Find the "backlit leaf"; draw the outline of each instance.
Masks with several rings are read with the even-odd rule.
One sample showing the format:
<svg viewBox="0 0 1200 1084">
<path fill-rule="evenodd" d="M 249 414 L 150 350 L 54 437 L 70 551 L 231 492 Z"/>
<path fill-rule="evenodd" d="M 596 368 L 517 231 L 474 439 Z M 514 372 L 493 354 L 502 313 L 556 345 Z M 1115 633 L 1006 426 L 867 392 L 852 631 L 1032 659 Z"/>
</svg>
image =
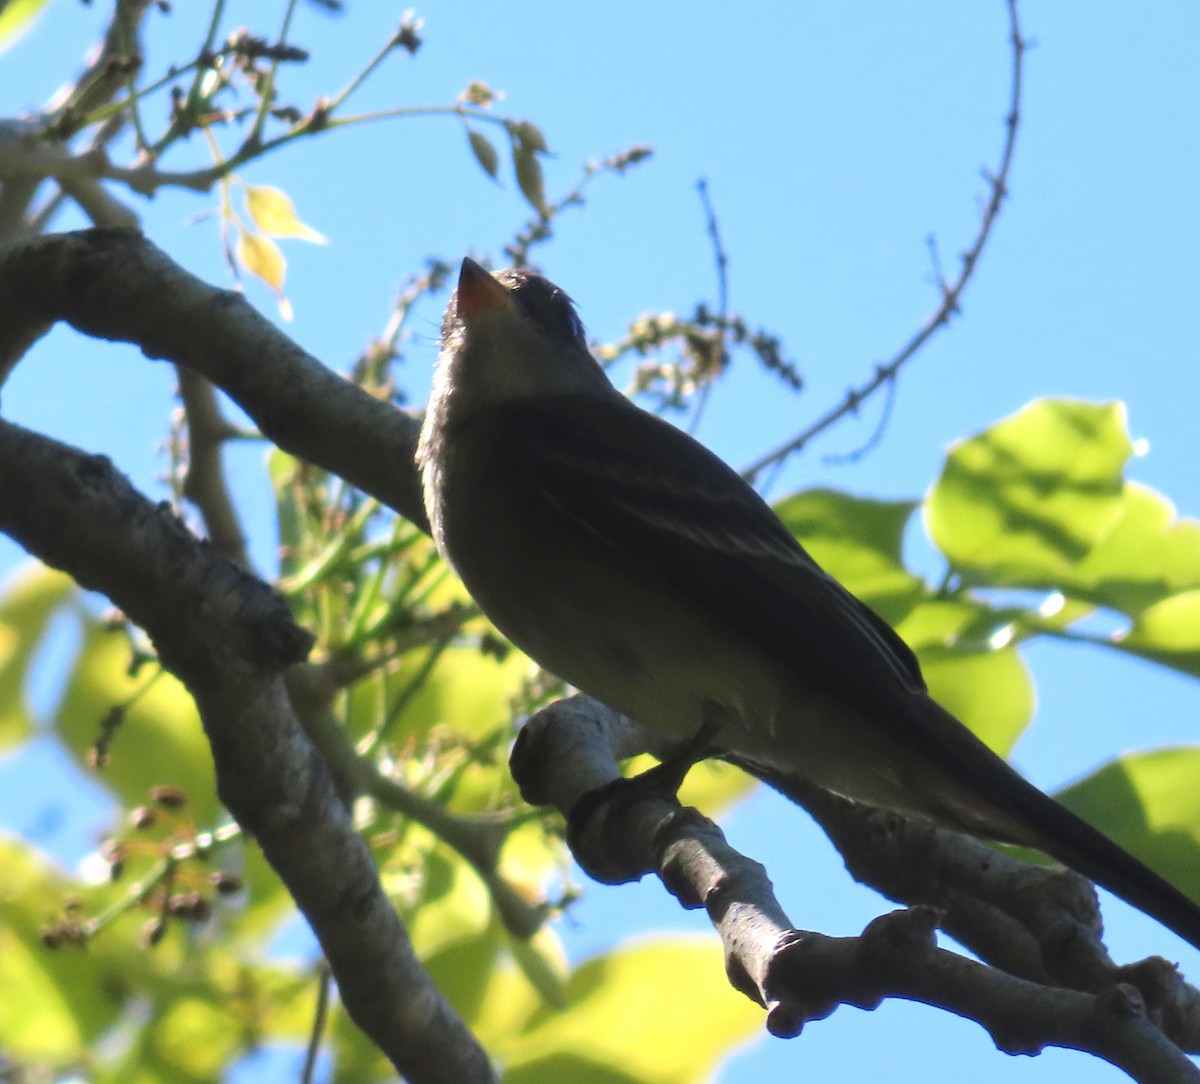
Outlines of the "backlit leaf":
<svg viewBox="0 0 1200 1084">
<path fill-rule="evenodd" d="M 241 229 L 238 240 L 237 257 L 244 269 L 262 280 L 278 294 L 282 293 L 284 279 L 286 268 L 286 261 L 280 249 L 269 237 Z"/>
<path fill-rule="evenodd" d="M 30 666 L 52 619 L 67 600 L 75 595 L 77 589 L 71 579 L 36 562 L 30 562 L 22 567 L 4 586 L 0 599 L 0 749 L 23 740 L 31 733 L 32 725 L 26 702 L 26 685 Z"/>
<path fill-rule="evenodd" d="M 35 19 L 48 4 L 48 0 L 10 0 L 0 11 L 0 53 L 13 44 L 31 28 Z"/>
<path fill-rule="evenodd" d="M 282 190 L 276 187 L 246 185 L 244 191 L 247 212 L 252 220 L 263 233 L 276 237 L 294 237 L 321 244 L 327 243 L 327 238 L 301 221 L 296 213 L 290 197 Z"/>
<path fill-rule="evenodd" d="M 954 446 L 924 506 L 929 534 L 966 582 L 994 585 L 1058 586 L 1122 515 L 1123 470 L 1132 448 L 1121 403 L 1100 404 L 1041 399 L 980 434 Z"/>
</svg>

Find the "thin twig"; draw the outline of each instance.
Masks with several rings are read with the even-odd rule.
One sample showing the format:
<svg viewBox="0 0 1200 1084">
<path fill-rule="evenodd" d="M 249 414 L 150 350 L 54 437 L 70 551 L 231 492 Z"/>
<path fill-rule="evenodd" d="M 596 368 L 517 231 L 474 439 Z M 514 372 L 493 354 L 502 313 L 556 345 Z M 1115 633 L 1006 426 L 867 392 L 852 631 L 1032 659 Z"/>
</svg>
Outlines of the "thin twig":
<svg viewBox="0 0 1200 1084">
<path fill-rule="evenodd" d="M 210 541 L 222 555 L 243 567 L 250 567 L 245 535 L 225 477 L 222 451 L 227 427 L 214 386 L 202 376 L 181 365 L 177 370 L 180 396 L 183 404 L 187 428 L 187 466 L 183 481 L 183 494 L 199 510 Z"/>
<path fill-rule="evenodd" d="M 317 1001 L 304 1064 L 300 1078 L 301 1084 L 311 1084 L 315 1077 L 316 1065 L 328 1015 L 329 997 L 331 982 L 331 972 L 327 962 L 323 958 L 317 965 L 318 979 Z"/>
<path fill-rule="evenodd" d="M 718 289 L 718 318 L 714 334 L 719 342 L 718 367 L 701 386 L 695 400 L 695 405 L 688 429 L 693 434 L 698 427 L 709 399 L 714 379 L 724 368 L 728 357 L 727 342 L 728 312 L 728 259 L 722 243 L 714 208 L 710 198 L 706 179 L 702 178 L 695 184 L 705 212 L 707 230 L 712 242 Z"/>
<path fill-rule="evenodd" d="M 997 173 L 983 172 L 990 185 L 990 195 L 982 215 L 979 230 L 973 243 L 962 256 L 959 273 L 954 282 L 940 282 L 941 301 L 933 313 L 895 356 L 888 362 L 877 365 L 871 377 L 861 385 L 848 391 L 842 401 L 784 444 L 757 460 L 743 471 L 743 476 L 753 483 L 765 469 L 782 462 L 842 418 L 858 411 L 863 402 L 881 388 L 894 382 L 901 368 L 942 328 L 960 311 L 960 298 L 973 275 L 1008 191 L 1008 183 L 1020 118 L 1023 78 L 1023 63 L 1027 45 L 1021 34 L 1016 0 L 1008 0 L 1012 57 L 1011 105 L 1005 120 L 1006 136 Z M 879 438 L 872 436 L 872 444 Z"/>
</svg>

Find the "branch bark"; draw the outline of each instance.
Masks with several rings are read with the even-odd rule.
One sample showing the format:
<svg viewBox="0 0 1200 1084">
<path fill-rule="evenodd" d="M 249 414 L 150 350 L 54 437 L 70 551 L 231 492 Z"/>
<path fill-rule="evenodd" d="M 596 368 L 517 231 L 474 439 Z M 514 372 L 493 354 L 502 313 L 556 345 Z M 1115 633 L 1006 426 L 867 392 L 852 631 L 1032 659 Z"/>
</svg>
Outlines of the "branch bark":
<svg viewBox="0 0 1200 1084">
<path fill-rule="evenodd" d="M 0 327 L 0 380 L 34 341 L 60 319 L 88 336 L 137 344 L 148 358 L 170 360 L 199 373 L 230 396 L 255 422 L 263 434 L 281 448 L 346 479 L 427 530 L 419 481 L 413 462 L 420 420 L 372 397 L 307 354 L 235 292 L 212 287 L 184 270 L 136 230 L 97 229 L 21 239 L 0 250 L 0 297 L 6 298 L 5 319 Z"/>
<path fill-rule="evenodd" d="M 936 947 L 934 933 L 948 911 L 922 903 L 877 919 L 857 938 L 834 938 L 794 928 L 776 899 L 763 866 L 732 849 L 717 826 L 670 796 L 621 780 L 618 760 L 655 744 L 648 732 L 587 697 L 572 697 L 540 711 L 523 728 L 512 756 L 512 771 L 527 801 L 556 806 L 568 820 L 568 839 L 578 861 L 594 878 L 620 884 L 654 872 L 685 908 L 705 907 L 724 945 L 730 983 L 766 1008 L 768 1030 L 788 1038 L 845 1003 L 870 1010 L 887 997 L 900 997 L 939 1007 L 980 1023 L 1005 1053 L 1036 1054 L 1049 1045 L 1079 1050 L 1107 1060 L 1140 1082 L 1200 1081 L 1200 1072 L 1177 1044 L 1196 1027 L 1195 994 L 1163 960 L 1108 971 L 1092 992 L 1019 976 Z M 1020 899 L 1013 922 L 1027 939 L 1042 929 L 1074 929 L 1070 942 L 1086 936 L 1072 910 L 1058 912 L 1056 922 L 1043 919 L 1063 902 L 1055 895 L 1027 898 L 1038 876 L 1053 887 L 1060 875 L 1008 859 L 993 870 L 959 878 L 1009 883 L 999 900 Z M 954 833 L 939 831 L 922 840 L 924 867 L 942 870 L 958 862 L 957 843 L 993 851 Z M 823 826 L 847 827 L 872 812 L 835 798 L 824 811 Z M 1157 1001 L 1167 991 L 1192 997 L 1188 1025 L 1171 1015 L 1181 1008 L 1179 1000 Z M 950 897 L 945 906 L 961 925 L 979 917 Z M 1045 925 L 1023 925 L 1030 915 L 1041 916 Z M 1176 979 L 1164 984 L 1164 969 Z M 914 857 L 902 851 L 901 863 Z"/>
<path fill-rule="evenodd" d="M 379 881 L 377 868 L 337 793 L 327 767 L 297 721 L 284 684 L 285 671 L 305 658 L 313 639 L 295 624 L 283 598 L 193 534 L 165 506 L 147 501 L 102 457 L 88 454 L 0 420 L 0 529 L 84 586 L 104 593 L 151 636 L 163 664 L 182 680 L 196 700 L 214 755 L 220 797 L 241 825 L 254 836 L 311 925 L 336 976 L 347 1011 L 407 1079 L 425 1084 L 496 1081 L 486 1054 L 429 979 Z"/>
</svg>

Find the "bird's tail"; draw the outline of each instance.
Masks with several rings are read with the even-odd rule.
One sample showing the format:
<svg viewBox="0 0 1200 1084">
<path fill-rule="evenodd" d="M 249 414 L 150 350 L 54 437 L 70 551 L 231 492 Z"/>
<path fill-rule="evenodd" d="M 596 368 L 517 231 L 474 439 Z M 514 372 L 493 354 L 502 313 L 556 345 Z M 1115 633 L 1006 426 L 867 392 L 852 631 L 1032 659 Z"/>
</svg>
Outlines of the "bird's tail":
<svg viewBox="0 0 1200 1084">
<path fill-rule="evenodd" d="M 1158 873 L 1075 814 L 1010 769 L 1011 777 L 994 793 L 985 795 L 1003 819 L 995 828 L 1010 827 L 1010 831 L 989 833 L 999 840 L 1032 846 L 1071 868 L 1153 918 L 1200 950 L 1200 905 Z"/>
<path fill-rule="evenodd" d="M 916 720 L 914 729 L 936 734 L 938 740 L 926 743 L 929 785 L 914 796 L 908 811 L 981 838 L 1032 847 L 1063 863 L 1163 924 L 1200 950 L 1200 905 L 1105 835 L 1027 781 L 935 702 L 924 698 L 922 719 Z M 729 759 L 803 805 L 803 792 L 812 785 L 786 772 L 732 755 Z M 943 715 L 954 725 L 930 727 L 929 711 Z"/>
</svg>

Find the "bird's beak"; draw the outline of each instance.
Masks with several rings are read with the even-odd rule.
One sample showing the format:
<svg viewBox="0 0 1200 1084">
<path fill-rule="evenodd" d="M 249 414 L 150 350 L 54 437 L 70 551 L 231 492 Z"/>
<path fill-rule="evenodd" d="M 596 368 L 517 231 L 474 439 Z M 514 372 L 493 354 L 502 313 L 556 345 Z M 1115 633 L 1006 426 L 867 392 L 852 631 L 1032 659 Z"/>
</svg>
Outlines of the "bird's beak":
<svg viewBox="0 0 1200 1084">
<path fill-rule="evenodd" d="M 468 257 L 463 259 L 457 289 L 457 310 L 460 317 L 468 319 L 490 313 L 498 313 L 513 304 L 509 291 L 478 263 Z"/>
</svg>

